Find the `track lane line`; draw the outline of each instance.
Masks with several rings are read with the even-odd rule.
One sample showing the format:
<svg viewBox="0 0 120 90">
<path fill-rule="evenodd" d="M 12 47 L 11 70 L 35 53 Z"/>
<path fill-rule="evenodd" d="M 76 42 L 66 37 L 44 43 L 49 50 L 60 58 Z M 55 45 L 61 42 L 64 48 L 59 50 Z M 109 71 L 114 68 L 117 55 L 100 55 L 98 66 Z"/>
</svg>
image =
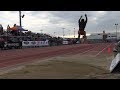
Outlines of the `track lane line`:
<svg viewBox="0 0 120 90">
<path fill-rule="evenodd" d="M 111 45 L 108 45 L 96 54 L 94 57 L 96 57 L 101 53 L 107 48 L 111 46 L 113 44 L 109 44 Z"/>
</svg>

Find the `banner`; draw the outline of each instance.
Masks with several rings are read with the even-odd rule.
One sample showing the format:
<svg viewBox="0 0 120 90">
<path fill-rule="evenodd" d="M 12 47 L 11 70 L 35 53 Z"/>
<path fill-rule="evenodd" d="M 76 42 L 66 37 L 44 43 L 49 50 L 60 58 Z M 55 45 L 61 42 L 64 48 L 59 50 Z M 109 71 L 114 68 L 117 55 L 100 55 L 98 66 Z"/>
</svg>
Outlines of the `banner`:
<svg viewBox="0 0 120 90">
<path fill-rule="evenodd" d="M 30 46 L 30 41 L 23 41 L 22 44 L 22 46 Z"/>
<path fill-rule="evenodd" d="M 68 44 L 68 41 L 63 41 L 63 44 L 66 45 Z"/>
<path fill-rule="evenodd" d="M 26 46 L 24 47 L 31 46 L 48 46 L 49 45 L 48 41 L 50 40 L 45 40 L 47 41 L 24 41 L 22 42 L 22 46 Z"/>
</svg>

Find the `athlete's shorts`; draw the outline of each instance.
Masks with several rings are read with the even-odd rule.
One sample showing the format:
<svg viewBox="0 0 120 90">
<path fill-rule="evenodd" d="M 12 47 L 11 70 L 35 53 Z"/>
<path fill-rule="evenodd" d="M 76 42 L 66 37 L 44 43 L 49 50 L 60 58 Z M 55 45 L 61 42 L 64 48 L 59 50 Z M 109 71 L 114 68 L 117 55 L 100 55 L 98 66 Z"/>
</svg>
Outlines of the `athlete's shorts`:
<svg viewBox="0 0 120 90">
<path fill-rule="evenodd" d="M 79 29 L 78 34 L 83 35 L 85 34 L 85 31 L 81 30 L 80 31 Z"/>
</svg>

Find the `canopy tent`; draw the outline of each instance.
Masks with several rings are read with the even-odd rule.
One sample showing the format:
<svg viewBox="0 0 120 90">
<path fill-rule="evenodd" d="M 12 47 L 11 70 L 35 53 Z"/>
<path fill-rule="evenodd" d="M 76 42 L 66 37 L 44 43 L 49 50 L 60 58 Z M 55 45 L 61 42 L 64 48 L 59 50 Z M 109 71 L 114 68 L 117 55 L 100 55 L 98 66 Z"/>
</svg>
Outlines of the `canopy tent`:
<svg viewBox="0 0 120 90">
<path fill-rule="evenodd" d="M 20 26 L 17 26 L 18 31 L 29 31 L 24 29 Z"/>
<path fill-rule="evenodd" d="M 17 30 L 17 27 L 14 27 L 10 28 L 7 29 L 15 31 Z"/>
<path fill-rule="evenodd" d="M 29 31 L 24 29 L 20 26 L 14 26 L 16 27 L 9 28 L 7 29 L 12 30 L 15 31 L 13 30 L 17 31 L 15 30 L 20 31 Z"/>
</svg>

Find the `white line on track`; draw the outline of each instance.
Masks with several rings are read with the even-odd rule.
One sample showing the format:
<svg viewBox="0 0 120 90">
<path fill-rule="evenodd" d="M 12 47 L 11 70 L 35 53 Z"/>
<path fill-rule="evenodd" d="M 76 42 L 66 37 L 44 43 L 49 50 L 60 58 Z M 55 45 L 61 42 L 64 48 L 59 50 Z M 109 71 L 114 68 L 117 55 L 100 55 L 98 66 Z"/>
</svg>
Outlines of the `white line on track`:
<svg viewBox="0 0 120 90">
<path fill-rule="evenodd" d="M 80 53 L 81 54 L 87 53 L 88 52 L 94 48 L 92 48 L 84 52 Z"/>
<path fill-rule="evenodd" d="M 112 46 L 110 45 L 112 44 L 108 45 L 95 55 L 94 57 L 96 57 L 101 53 L 107 48 L 110 46 Z"/>
<path fill-rule="evenodd" d="M 97 46 L 93 47 L 86 51 L 82 53 L 79 54 L 82 54 L 87 53 L 88 52 L 94 48 Z"/>
</svg>

